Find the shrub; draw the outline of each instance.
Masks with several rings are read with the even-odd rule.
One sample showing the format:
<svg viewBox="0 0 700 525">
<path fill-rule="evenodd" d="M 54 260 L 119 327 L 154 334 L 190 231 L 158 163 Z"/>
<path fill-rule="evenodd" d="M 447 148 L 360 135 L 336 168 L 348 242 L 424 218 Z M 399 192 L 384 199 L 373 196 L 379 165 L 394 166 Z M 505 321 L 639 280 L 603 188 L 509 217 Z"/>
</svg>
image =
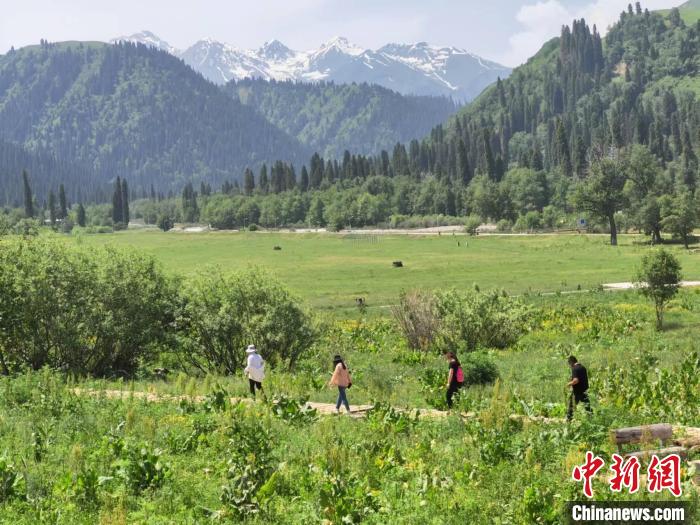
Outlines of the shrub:
<svg viewBox="0 0 700 525">
<path fill-rule="evenodd" d="M 411 349 L 425 351 L 431 348 L 438 329 L 439 323 L 435 306 L 435 296 L 431 293 L 418 291 L 402 292 L 399 298 L 399 303 L 391 308 L 392 313 L 407 341 L 408 345 Z"/>
<path fill-rule="evenodd" d="M 310 317 L 286 288 L 266 273 L 256 270 L 250 270 L 223 277 L 218 274 L 203 274 L 187 283 L 182 293 L 183 303 L 178 320 L 179 333 L 182 341 L 180 356 L 201 370 L 233 374 L 245 365 L 245 348 L 250 344 L 255 344 L 266 361 L 273 364 L 284 361 L 291 367 L 302 353 L 310 347 L 315 338 L 315 331 Z"/>
<path fill-rule="evenodd" d="M 460 363 L 462 367 L 466 386 L 473 385 L 479 385 L 490 384 L 496 381 L 499 377 L 499 373 L 496 365 L 485 353 L 473 352 L 460 357 Z"/>
<path fill-rule="evenodd" d="M 165 215 L 161 215 L 157 220 L 157 225 L 162 231 L 166 232 L 173 228 L 174 222 L 170 216 Z"/>
<path fill-rule="evenodd" d="M 506 233 L 511 231 L 513 227 L 513 223 L 510 220 L 506 219 L 502 219 L 497 222 L 497 223 L 496 227 L 498 232 Z"/>
<path fill-rule="evenodd" d="M 88 251 L 56 242 L 35 239 L 6 242 L 0 252 L 0 367 L 5 374 L 27 366 L 35 370 L 46 366 L 68 370 L 75 373 L 102 376 L 131 374 L 136 370 L 139 360 L 149 356 L 155 348 L 165 342 L 169 325 L 174 318 L 175 290 L 152 258 L 125 251 L 108 248 Z"/>
<path fill-rule="evenodd" d="M 436 339 L 437 347 L 442 351 L 472 351 L 478 348 L 504 348 L 515 343 L 526 329 L 526 323 L 530 316 L 530 310 L 518 300 L 496 291 L 483 293 L 476 291 L 461 292 L 454 290 L 436 293 L 435 307 L 440 324 Z"/>
<path fill-rule="evenodd" d="M 476 215 L 471 215 L 466 218 L 464 225 L 465 225 L 465 231 L 471 235 L 476 234 L 478 228 L 483 222 L 482 218 Z"/>
</svg>

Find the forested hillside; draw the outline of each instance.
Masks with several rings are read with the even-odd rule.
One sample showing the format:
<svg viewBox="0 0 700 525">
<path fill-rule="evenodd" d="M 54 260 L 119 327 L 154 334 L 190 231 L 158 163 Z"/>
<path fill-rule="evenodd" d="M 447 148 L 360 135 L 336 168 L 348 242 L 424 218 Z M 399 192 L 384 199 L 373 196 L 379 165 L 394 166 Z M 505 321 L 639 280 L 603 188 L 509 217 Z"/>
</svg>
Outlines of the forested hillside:
<svg viewBox="0 0 700 525">
<path fill-rule="evenodd" d="M 604 38 L 583 20 L 576 21 L 509 77 L 490 88 L 444 126 L 436 126 L 426 139 L 398 145 L 373 157 L 347 153 L 338 161 L 314 155 L 298 182 L 269 186 L 267 172 L 256 177 L 249 172 L 240 191 L 230 184 L 203 209 L 203 219 L 225 227 L 258 222 L 268 226 L 302 223 L 337 227 L 377 224 L 398 216 L 440 214 L 455 216 L 476 215 L 475 220 L 493 220 L 507 230 L 514 225 L 521 230 L 574 224 L 576 217 L 586 217 L 611 231 L 611 241 L 618 226 L 646 231 L 658 242 L 662 230 L 686 238 L 690 227 L 698 221 L 697 187 L 700 132 L 700 77 L 700 24 L 686 25 L 677 9 L 663 15 L 646 11 L 639 4 L 626 10 Z"/>
<path fill-rule="evenodd" d="M 129 178 L 133 192 L 149 189 L 152 184 L 160 189 L 181 188 L 186 182 L 204 180 L 215 183 L 238 176 L 247 165 L 254 166 L 269 159 L 282 158 L 297 161 L 305 156 L 305 149 L 250 108 L 239 103 L 171 55 L 145 46 L 124 43 L 116 45 L 77 43 L 43 44 L 17 50 L 0 57 L 0 139 L 20 145 L 30 152 L 42 152 L 53 156 L 60 163 L 79 163 L 92 171 L 92 184 L 97 185 L 120 176 Z M 0 180 L 0 194 L 11 194 L 15 185 L 19 188 L 20 173 L 4 173 Z M 70 192 L 75 192 L 83 183 L 68 173 L 62 181 Z M 1 162 L 4 169 L 13 168 L 9 162 Z"/>
<path fill-rule="evenodd" d="M 30 174 L 32 187 L 35 191 L 34 195 L 38 203 L 42 203 L 47 199 L 50 189 L 57 190 L 64 181 L 71 181 L 73 185 L 67 195 L 71 202 L 79 202 L 89 196 L 101 202 L 106 200 L 111 193 L 110 185 L 95 178 L 93 172 L 78 164 L 69 162 L 59 162 L 51 154 L 38 152 L 32 153 L 21 147 L 11 143 L 0 140 L 0 204 L 7 204 L 17 207 L 22 206 L 23 192 L 22 172 L 26 170 Z"/>
<path fill-rule="evenodd" d="M 228 93 L 262 113 L 269 121 L 325 157 L 340 158 L 345 150 L 361 154 L 375 154 L 384 149 L 389 149 L 397 143 L 424 136 L 436 125 L 444 121 L 456 111 L 456 105 L 446 97 L 404 96 L 380 86 L 367 84 L 301 83 L 290 81 L 267 81 L 260 79 L 245 79 L 230 82 L 225 88 Z"/>
</svg>

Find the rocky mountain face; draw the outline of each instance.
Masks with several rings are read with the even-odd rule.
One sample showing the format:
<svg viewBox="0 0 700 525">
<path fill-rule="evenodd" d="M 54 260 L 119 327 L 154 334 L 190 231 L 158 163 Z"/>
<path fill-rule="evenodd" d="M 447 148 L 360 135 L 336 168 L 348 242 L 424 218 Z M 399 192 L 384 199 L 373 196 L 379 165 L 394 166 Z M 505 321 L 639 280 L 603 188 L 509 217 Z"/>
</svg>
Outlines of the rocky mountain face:
<svg viewBox="0 0 700 525">
<path fill-rule="evenodd" d="M 139 42 L 168 52 L 177 56 L 212 82 L 219 84 L 246 78 L 259 78 L 267 80 L 288 80 L 308 82 L 331 81 L 342 84 L 367 82 L 394 90 L 402 94 L 419 95 L 448 96 L 459 102 L 465 102 L 474 98 L 488 85 L 509 75 L 510 69 L 455 47 L 437 47 L 424 42 L 412 44 L 388 44 L 376 50 L 362 48 L 341 37 L 335 37 L 316 49 L 304 51 L 293 50 L 276 40 L 269 41 L 257 50 L 242 49 L 210 39 L 201 40 L 185 50 L 177 50 L 151 32 L 145 31 L 133 35 L 116 38 L 112 42 L 121 41 Z"/>
</svg>

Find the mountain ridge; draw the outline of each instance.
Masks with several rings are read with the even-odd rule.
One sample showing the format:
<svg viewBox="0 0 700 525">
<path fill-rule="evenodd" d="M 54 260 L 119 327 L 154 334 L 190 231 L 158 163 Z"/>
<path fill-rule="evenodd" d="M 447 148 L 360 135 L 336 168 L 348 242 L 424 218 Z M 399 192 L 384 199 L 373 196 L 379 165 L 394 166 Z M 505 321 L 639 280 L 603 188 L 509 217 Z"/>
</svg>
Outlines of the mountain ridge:
<svg viewBox="0 0 700 525">
<path fill-rule="evenodd" d="M 140 43 L 166 51 L 180 58 L 210 81 L 219 84 L 246 78 L 261 78 L 266 80 L 315 82 L 323 80 L 339 83 L 365 82 L 379 85 L 406 95 L 448 96 L 459 102 L 466 102 L 474 98 L 488 85 L 509 75 L 511 69 L 457 47 L 429 45 L 426 41 L 407 44 L 389 43 L 376 50 L 361 47 L 339 35 L 321 44 L 318 48 L 305 51 L 293 50 L 278 40 L 270 40 L 257 49 L 242 49 L 210 38 L 202 39 L 184 50 L 177 50 L 148 30 L 137 33 L 112 39 L 112 43 L 123 41 Z"/>
</svg>

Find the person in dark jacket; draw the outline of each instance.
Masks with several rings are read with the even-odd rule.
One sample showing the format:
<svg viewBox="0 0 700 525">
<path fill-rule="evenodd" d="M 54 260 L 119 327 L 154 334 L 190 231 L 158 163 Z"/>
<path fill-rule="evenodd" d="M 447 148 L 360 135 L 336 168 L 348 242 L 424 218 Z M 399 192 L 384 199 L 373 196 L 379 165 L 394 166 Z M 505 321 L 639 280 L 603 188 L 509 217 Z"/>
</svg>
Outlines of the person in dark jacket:
<svg viewBox="0 0 700 525">
<path fill-rule="evenodd" d="M 461 369 L 461 365 L 454 352 L 447 352 L 445 356 L 448 361 L 449 365 L 447 384 L 446 400 L 449 409 L 451 409 L 453 405 L 453 395 L 463 386 L 463 373 Z"/>
<path fill-rule="evenodd" d="M 567 420 L 571 421 L 573 417 L 575 409 L 579 402 L 583 402 L 587 412 L 592 413 L 590 402 L 588 395 L 589 383 L 587 369 L 577 361 L 577 357 L 569 356 L 568 363 L 571 369 L 571 379 L 567 385 L 572 391 L 569 400 L 567 415 Z"/>
</svg>

